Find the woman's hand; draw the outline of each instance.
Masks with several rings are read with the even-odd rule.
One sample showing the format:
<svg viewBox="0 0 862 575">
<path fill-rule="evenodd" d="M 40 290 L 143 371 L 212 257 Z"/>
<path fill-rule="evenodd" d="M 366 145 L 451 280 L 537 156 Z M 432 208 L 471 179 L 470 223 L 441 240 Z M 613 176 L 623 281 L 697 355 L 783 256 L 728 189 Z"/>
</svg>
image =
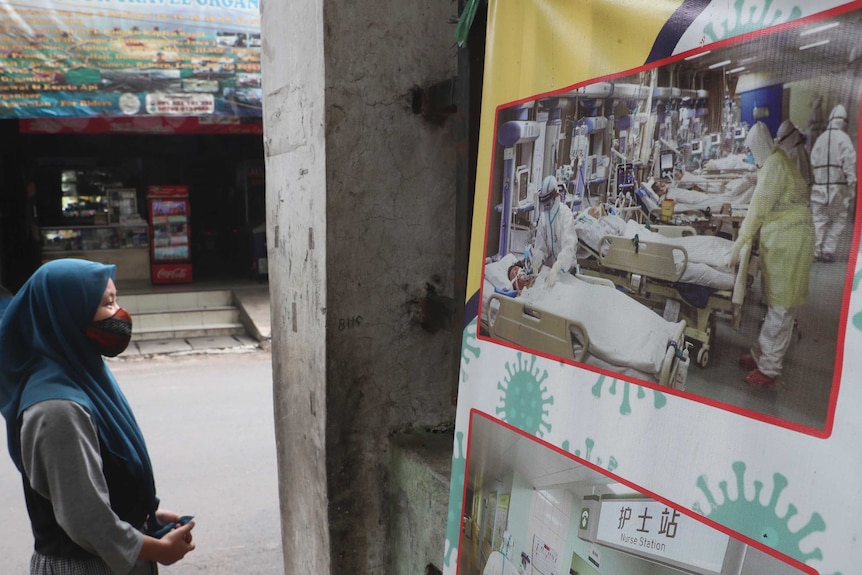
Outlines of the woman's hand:
<svg viewBox="0 0 862 575">
<path fill-rule="evenodd" d="M 192 530 L 196 524 L 191 520 L 188 524 L 174 528 L 159 540 L 149 536 L 144 536 L 144 542 L 138 557 L 140 560 L 151 561 L 156 561 L 164 565 L 171 565 L 182 559 L 186 554 L 195 549 L 195 544 L 193 543 Z"/>
<path fill-rule="evenodd" d="M 180 518 L 179 514 L 173 511 L 165 509 L 158 509 L 155 514 L 157 520 L 160 525 L 166 525 L 175 522 Z"/>
<path fill-rule="evenodd" d="M 164 565 L 170 565 L 182 559 L 186 554 L 195 549 L 195 544 L 193 543 L 192 530 L 196 524 L 191 520 L 188 524 L 177 527 L 165 535 L 160 541 L 165 544 L 163 557 L 157 561 Z"/>
</svg>

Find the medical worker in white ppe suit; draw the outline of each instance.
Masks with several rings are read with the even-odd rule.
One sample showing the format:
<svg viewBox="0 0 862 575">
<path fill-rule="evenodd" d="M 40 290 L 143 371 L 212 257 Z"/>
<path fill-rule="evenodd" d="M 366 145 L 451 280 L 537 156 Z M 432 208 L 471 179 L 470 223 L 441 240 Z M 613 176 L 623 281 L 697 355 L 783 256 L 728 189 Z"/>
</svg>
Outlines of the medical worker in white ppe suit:
<svg viewBox="0 0 862 575">
<path fill-rule="evenodd" d="M 576 253 L 578 239 L 572 212 L 560 199 L 556 178 L 548 175 L 544 180 L 537 194 L 540 210 L 534 245 L 525 252 L 525 259 L 529 259 L 533 274 L 537 273 L 542 266 L 551 266 L 550 273 L 547 277 L 547 283 L 552 286 L 562 273 L 568 273 L 576 263 Z"/>
<path fill-rule="evenodd" d="M 748 371 L 743 381 L 753 386 L 768 387 L 781 375 L 783 360 L 791 342 L 796 311 L 807 300 L 814 242 L 814 225 L 808 202 L 808 187 L 795 163 L 783 149 L 773 144 L 773 139 L 767 126 L 757 121 L 746 138 L 746 145 L 751 151 L 758 169 L 756 186 L 749 207 L 731 251 L 731 264 L 737 263 L 742 246 L 751 242 L 759 231 L 759 253 L 761 264 L 761 287 L 768 309 L 757 340 L 749 352 L 739 358 L 739 365 Z"/>
<path fill-rule="evenodd" d="M 834 262 L 836 250 L 847 225 L 851 221 L 856 193 L 856 151 L 850 138 L 844 130 L 846 124 L 847 114 L 843 105 L 836 105 L 830 114 L 827 128 L 815 142 L 810 155 L 814 180 L 811 190 L 811 208 L 813 212 L 816 235 L 816 243 L 814 256 L 817 261 Z"/>
</svg>

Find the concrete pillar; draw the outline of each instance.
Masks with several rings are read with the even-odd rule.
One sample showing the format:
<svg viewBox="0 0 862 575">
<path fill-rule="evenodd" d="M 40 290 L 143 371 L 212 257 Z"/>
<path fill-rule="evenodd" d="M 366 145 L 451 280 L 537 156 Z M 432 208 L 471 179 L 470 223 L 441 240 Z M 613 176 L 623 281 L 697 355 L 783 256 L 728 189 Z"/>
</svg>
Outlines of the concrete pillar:
<svg viewBox="0 0 862 575">
<path fill-rule="evenodd" d="M 326 239 L 326 166 L 324 92 L 323 0 L 271 0 L 261 3 L 262 31 L 262 74 L 266 179 L 267 233 L 272 320 L 273 389 L 285 573 L 331 573 L 326 480 Z"/>
<path fill-rule="evenodd" d="M 456 77 L 457 55 L 453 37 L 456 3 L 392 0 L 266 0 L 262 13 L 264 111 L 266 158 L 269 269 L 273 331 L 272 348 L 285 573 L 386 573 L 390 572 L 387 452 L 391 435 L 408 430 L 438 430 L 454 423 L 452 356 L 461 352 L 446 324 L 462 325 L 445 314 L 454 291 L 456 126 L 453 116 L 428 120 L 414 109 L 416 90 Z"/>
</svg>

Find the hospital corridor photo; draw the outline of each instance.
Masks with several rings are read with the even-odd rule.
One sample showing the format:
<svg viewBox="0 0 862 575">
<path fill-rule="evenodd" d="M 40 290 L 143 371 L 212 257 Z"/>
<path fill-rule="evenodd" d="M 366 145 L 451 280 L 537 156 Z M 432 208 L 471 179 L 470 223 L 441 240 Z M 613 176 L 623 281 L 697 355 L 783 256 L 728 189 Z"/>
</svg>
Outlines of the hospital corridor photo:
<svg viewBox="0 0 862 575">
<path fill-rule="evenodd" d="M 862 53 L 857 46 L 862 23 L 858 9 L 818 20 L 780 27 L 767 34 L 681 55 L 497 108 L 484 249 L 484 267 L 479 305 L 479 337 L 636 383 L 655 386 L 708 405 L 811 434 L 828 433 L 842 368 L 844 330 L 852 324 L 847 314 L 859 242 L 856 191 Z"/>
<path fill-rule="evenodd" d="M 479 413 L 472 416 L 462 534 L 460 542 L 458 575 L 519 575 L 523 573 L 565 573 L 579 575 L 621 574 L 634 575 L 713 574 L 731 575 L 799 575 L 806 572 L 771 555 L 769 549 L 752 545 L 699 521 L 698 515 L 678 509 L 556 451 Z"/>
</svg>

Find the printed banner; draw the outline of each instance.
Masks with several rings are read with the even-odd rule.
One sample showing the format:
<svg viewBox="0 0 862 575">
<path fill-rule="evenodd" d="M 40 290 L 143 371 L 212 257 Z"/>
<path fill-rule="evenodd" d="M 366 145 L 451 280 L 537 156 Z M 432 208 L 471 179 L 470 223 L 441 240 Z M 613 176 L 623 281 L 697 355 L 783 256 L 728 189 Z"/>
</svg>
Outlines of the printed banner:
<svg viewBox="0 0 862 575">
<path fill-rule="evenodd" d="M 643 2 L 532 0 L 516 3 L 490 0 L 478 166 L 444 567 L 444 574 L 525 573 L 653 573 L 654 565 L 708 575 L 743 573 L 850 575 L 862 561 L 856 530 L 862 455 L 858 450 L 862 329 L 856 188 L 862 70 L 862 2 L 770 0 Z M 503 542 L 497 546 L 488 533 L 500 528 L 488 503 L 488 493 L 510 497 Z"/>
<path fill-rule="evenodd" d="M 234 116 L 206 116 L 184 117 L 154 116 L 134 116 L 130 117 L 50 118 L 24 119 L 19 122 L 20 133 L 63 134 L 104 134 L 108 133 L 125 134 L 143 133 L 152 134 L 246 134 L 262 135 L 264 126 L 259 118 L 242 118 Z"/>
<path fill-rule="evenodd" d="M 0 118 L 18 118 L 173 115 L 261 116 L 259 0 L 162 0 L 146 3 L 123 0 L 0 0 Z"/>
</svg>

